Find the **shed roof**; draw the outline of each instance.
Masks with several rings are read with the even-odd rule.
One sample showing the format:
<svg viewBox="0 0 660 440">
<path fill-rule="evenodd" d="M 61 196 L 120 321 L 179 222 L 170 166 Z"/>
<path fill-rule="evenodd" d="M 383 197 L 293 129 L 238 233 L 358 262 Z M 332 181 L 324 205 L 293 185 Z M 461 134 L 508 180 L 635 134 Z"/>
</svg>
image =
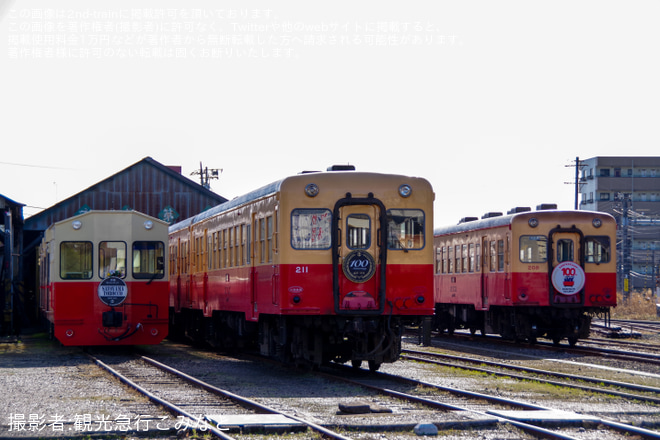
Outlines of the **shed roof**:
<svg viewBox="0 0 660 440">
<path fill-rule="evenodd" d="M 147 157 L 62 201 L 26 219 L 25 230 L 43 231 L 53 223 L 87 210 L 110 210 L 133 209 L 163 220 L 165 210 L 176 215 L 169 219 L 171 223 L 178 218 L 187 218 L 213 206 L 227 201 L 227 199 L 211 191 L 150 157 Z"/>
</svg>

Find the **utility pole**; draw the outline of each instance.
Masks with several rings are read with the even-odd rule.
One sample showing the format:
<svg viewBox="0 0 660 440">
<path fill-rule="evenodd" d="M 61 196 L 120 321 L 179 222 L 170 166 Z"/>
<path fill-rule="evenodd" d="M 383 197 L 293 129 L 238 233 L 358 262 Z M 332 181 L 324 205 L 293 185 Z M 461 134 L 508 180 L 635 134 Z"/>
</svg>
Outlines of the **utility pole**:
<svg viewBox="0 0 660 440">
<path fill-rule="evenodd" d="M 224 169 L 210 169 L 207 167 L 203 167 L 201 160 L 200 162 L 200 166 L 199 170 L 196 170 L 191 173 L 191 175 L 200 175 L 200 184 L 205 188 L 210 190 L 210 179 L 219 179 L 219 174 L 221 174 Z"/>
<path fill-rule="evenodd" d="M 574 210 L 578 210 L 578 200 L 580 185 L 579 173 L 581 168 L 586 166 L 586 164 L 580 161 L 578 156 L 575 160 L 575 182 L 565 182 L 565 184 L 575 184 Z M 571 167 L 574 165 L 566 165 L 566 167 Z"/>
<path fill-rule="evenodd" d="M 630 231 L 629 204 L 630 200 L 628 195 L 624 193 L 623 198 L 622 220 L 621 225 L 623 237 L 622 238 L 622 268 L 623 290 L 624 300 L 627 301 L 630 295 L 631 286 L 630 285 L 631 281 L 630 277 L 632 269 L 631 260 L 632 241 Z"/>
</svg>

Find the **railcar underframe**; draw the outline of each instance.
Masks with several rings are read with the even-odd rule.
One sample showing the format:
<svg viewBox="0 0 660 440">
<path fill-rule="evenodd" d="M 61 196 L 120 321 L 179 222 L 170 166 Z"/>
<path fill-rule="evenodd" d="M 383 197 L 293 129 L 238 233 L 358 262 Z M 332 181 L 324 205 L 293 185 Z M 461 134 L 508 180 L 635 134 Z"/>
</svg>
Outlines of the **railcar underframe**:
<svg viewBox="0 0 660 440">
<path fill-rule="evenodd" d="M 246 320 L 243 313 L 216 311 L 209 317 L 204 317 L 201 311 L 193 309 L 182 309 L 178 314 L 171 309 L 170 324 L 170 336 L 175 337 L 185 337 L 199 343 L 205 343 L 222 350 L 252 348 L 259 351 L 262 355 L 278 359 L 283 362 L 315 367 L 331 362 L 344 363 L 350 361 L 354 367 L 359 367 L 363 361 L 367 361 L 371 370 L 377 370 L 381 364 L 395 362 L 400 356 L 403 329 L 405 325 L 418 325 L 416 317 L 386 316 L 379 315 L 369 316 L 306 316 L 260 315 L 258 322 Z"/>
<path fill-rule="evenodd" d="M 589 338 L 592 318 L 599 317 L 609 321 L 610 308 L 597 308 L 529 307 L 507 307 L 493 306 L 488 310 L 476 310 L 474 306 L 469 304 L 437 304 L 433 321 L 433 330 L 440 332 L 447 331 L 450 335 L 457 329 L 469 329 L 473 335 L 478 331 L 483 335 L 488 334 L 498 334 L 505 339 L 517 341 L 527 341 L 534 344 L 540 337 L 551 339 L 556 345 L 565 337 L 571 346 L 575 345 L 579 339 Z"/>
</svg>

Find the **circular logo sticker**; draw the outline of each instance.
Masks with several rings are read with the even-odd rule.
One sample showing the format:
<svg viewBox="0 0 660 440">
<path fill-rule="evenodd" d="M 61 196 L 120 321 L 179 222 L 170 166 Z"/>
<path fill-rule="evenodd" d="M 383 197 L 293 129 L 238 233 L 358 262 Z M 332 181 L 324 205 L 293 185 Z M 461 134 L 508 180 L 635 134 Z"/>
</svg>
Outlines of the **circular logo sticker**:
<svg viewBox="0 0 660 440">
<path fill-rule="evenodd" d="M 110 277 L 101 281 L 98 287 L 97 291 L 99 299 L 105 304 L 109 306 L 117 306 L 124 302 L 127 296 L 127 288 L 126 284 L 122 279 L 115 277 Z"/>
<path fill-rule="evenodd" d="M 552 283 L 554 287 L 560 294 L 567 295 L 572 295 L 578 293 L 584 287 L 585 279 L 585 274 L 583 268 L 577 263 L 567 261 L 561 263 L 554 268 L 552 274 Z"/>
<path fill-rule="evenodd" d="M 369 253 L 359 250 L 355 250 L 346 257 L 343 262 L 343 270 L 346 277 L 351 281 L 357 283 L 365 282 L 373 276 L 376 270 L 374 258 Z"/>
</svg>

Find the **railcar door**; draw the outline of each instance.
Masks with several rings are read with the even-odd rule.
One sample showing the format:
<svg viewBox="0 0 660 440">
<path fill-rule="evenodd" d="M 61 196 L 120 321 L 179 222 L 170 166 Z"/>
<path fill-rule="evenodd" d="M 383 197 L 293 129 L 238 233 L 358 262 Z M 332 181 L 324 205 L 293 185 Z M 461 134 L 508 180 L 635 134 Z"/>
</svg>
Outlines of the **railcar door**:
<svg viewBox="0 0 660 440">
<path fill-rule="evenodd" d="M 583 248 L 583 234 L 578 228 L 562 228 L 558 227 L 550 231 L 549 242 L 549 253 L 550 299 L 551 304 L 558 305 L 579 305 L 584 303 L 584 295 L 583 290 L 585 278 Z"/>
<path fill-rule="evenodd" d="M 339 314 L 356 314 L 383 313 L 385 301 L 385 266 L 386 262 L 385 237 L 387 226 L 384 218 L 384 208 L 380 202 L 372 198 L 361 199 L 345 198 L 336 203 L 333 219 L 333 276 L 335 311 Z"/>
<path fill-rule="evenodd" d="M 481 305 L 482 309 L 486 310 L 489 308 L 487 275 L 488 271 L 489 263 L 489 244 L 488 237 L 483 236 L 481 240 L 482 242 L 481 250 L 483 254 L 478 257 L 484 260 L 480 262 L 480 273 L 481 279 L 480 283 L 481 291 Z"/>
</svg>

